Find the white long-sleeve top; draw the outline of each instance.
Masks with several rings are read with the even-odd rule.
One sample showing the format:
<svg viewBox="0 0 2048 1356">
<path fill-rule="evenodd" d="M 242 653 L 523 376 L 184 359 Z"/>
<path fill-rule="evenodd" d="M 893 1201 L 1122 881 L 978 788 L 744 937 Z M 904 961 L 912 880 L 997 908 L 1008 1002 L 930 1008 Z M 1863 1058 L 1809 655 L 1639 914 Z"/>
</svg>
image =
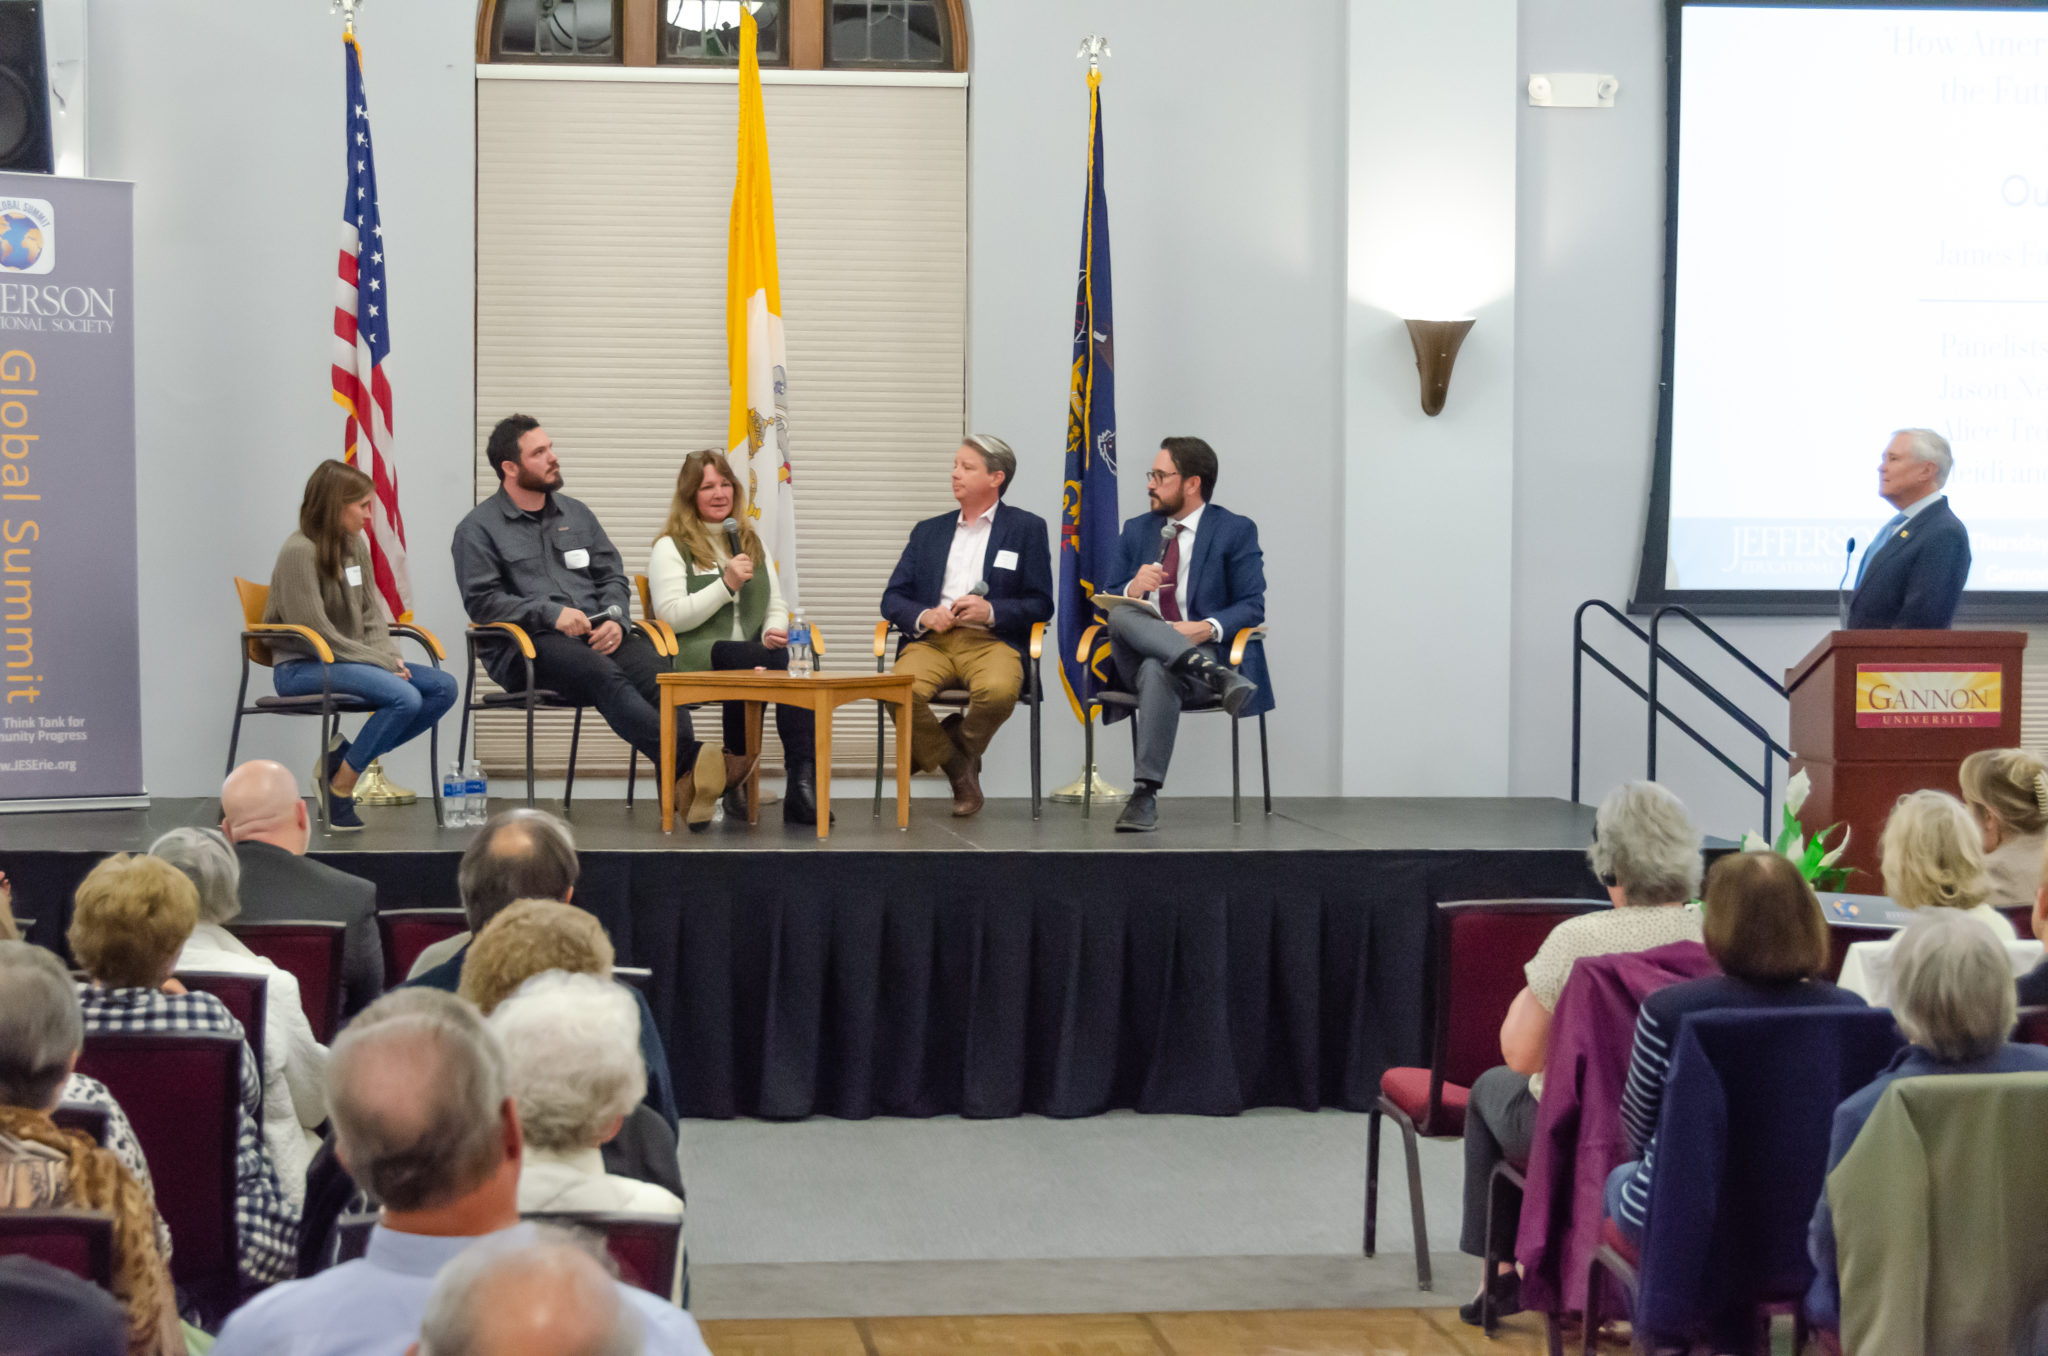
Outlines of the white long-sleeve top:
<svg viewBox="0 0 2048 1356">
<path fill-rule="evenodd" d="M 724 544 L 714 537 L 717 566 L 707 569 L 685 560 L 672 537 L 664 536 L 653 546 L 648 565 L 650 595 L 656 616 L 680 635 L 701 626 L 720 608 L 736 601 L 737 595 L 721 579 L 692 593 L 686 578 L 721 575 L 730 556 Z M 764 629 L 786 629 L 790 613 L 779 589 L 779 580 L 772 558 L 755 561 L 756 572 L 767 571 L 769 600 Z M 735 610 L 732 640 L 757 639 L 742 633 L 739 618 Z"/>
<path fill-rule="evenodd" d="M 316 1040 L 302 1005 L 300 988 L 295 976 L 252 952 L 220 924 L 200 923 L 185 943 L 177 963 L 179 969 L 263 975 L 266 979 L 263 1048 L 263 1095 L 262 1136 L 280 1183 L 295 1207 L 303 1204 L 306 1172 L 321 1140 L 313 1130 L 329 1118 L 324 1080 L 330 1051 Z"/>
</svg>

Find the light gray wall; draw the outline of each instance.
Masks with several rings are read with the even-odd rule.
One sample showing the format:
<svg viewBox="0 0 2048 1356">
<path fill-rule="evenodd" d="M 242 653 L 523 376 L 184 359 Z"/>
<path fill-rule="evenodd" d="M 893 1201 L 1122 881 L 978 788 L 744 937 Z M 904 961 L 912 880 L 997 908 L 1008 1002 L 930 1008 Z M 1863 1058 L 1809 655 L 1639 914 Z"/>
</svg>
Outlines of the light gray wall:
<svg viewBox="0 0 2048 1356">
<path fill-rule="evenodd" d="M 1218 502 L 1258 521 L 1265 558 L 1278 709 L 1270 717 L 1276 794 L 1334 794 L 1339 776 L 1334 725 L 1338 624 L 1343 256 L 1344 6 L 1341 0 L 1307 0 L 1287 8 L 1287 57 L 1271 62 L 1272 27 L 1232 0 L 1129 4 L 1100 0 L 982 0 L 975 4 L 971 125 L 969 424 L 1008 438 L 1021 456 L 1014 501 L 1058 525 L 1087 136 L 1086 64 L 1073 58 L 1082 37 L 1100 32 L 1112 43 L 1103 83 L 1106 189 L 1111 222 L 1121 514 L 1145 510 L 1143 474 L 1164 435 L 1204 436 L 1219 452 Z M 1230 754 L 1220 717 L 1187 721 L 1173 762 L 1171 793 L 1227 792 Z M 1081 767 L 1081 730 L 1063 703 L 1045 716 L 1047 785 L 1065 785 Z M 1004 729 L 982 775 L 994 795 L 1028 790 L 1023 720 Z M 1129 786 L 1129 736 L 1121 725 L 1099 741 L 1098 764 L 1114 783 Z M 1256 788 L 1256 733 L 1247 726 L 1248 791 Z"/>
<path fill-rule="evenodd" d="M 231 575 L 266 581 L 313 464 L 340 453 L 344 416 L 329 396 L 329 359 L 343 176 L 343 52 L 339 18 L 315 0 L 95 0 L 90 15 L 92 173 L 136 182 L 137 397 L 145 782 L 155 795 L 207 795 L 219 787 L 238 672 L 231 637 L 239 622 Z M 468 0 L 391 0 L 367 5 L 358 29 L 365 53 L 393 297 L 396 438 L 421 616 L 459 646 L 460 612 L 447 562 L 447 531 L 470 504 L 473 272 L 473 10 Z M 245 728 L 242 756 L 275 756 L 310 769 L 311 724 L 259 718 Z M 423 745 L 394 759 L 393 775 L 424 793 L 429 774 Z M 269 693 L 266 672 L 251 687 Z"/>
</svg>

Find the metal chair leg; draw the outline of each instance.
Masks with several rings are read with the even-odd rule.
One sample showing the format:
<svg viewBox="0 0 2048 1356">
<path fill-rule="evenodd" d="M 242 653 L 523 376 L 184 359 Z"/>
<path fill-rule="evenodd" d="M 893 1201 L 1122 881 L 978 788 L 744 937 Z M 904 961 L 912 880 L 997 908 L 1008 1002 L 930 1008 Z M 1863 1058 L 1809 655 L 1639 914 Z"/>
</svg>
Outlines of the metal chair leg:
<svg viewBox="0 0 2048 1356">
<path fill-rule="evenodd" d="M 580 729 L 585 708 L 578 705 L 575 709 L 572 725 L 572 739 L 566 775 L 563 802 L 563 808 L 566 813 L 571 806 L 575 776 L 577 755 L 580 739 Z"/>
<path fill-rule="evenodd" d="M 1083 790 L 1082 804 L 1084 821 L 1090 818 L 1092 809 L 1092 788 L 1094 783 L 1095 747 L 1095 708 L 1091 705 L 1083 707 L 1085 752 L 1082 778 Z"/>
<path fill-rule="evenodd" d="M 1378 1189 L 1378 1176 L 1382 1112 L 1377 1103 L 1368 1113 L 1368 1132 L 1366 1174 L 1363 1255 L 1370 1259 L 1376 1255 L 1376 1224 Z"/>
<path fill-rule="evenodd" d="M 886 703 L 876 702 L 877 738 L 875 768 L 875 784 L 872 815 L 877 819 L 881 817 L 884 777 L 885 747 L 885 714 L 883 708 Z M 878 658 L 876 671 L 881 672 L 881 666 Z"/>
<path fill-rule="evenodd" d="M 1239 718 L 1234 715 L 1230 717 L 1232 767 L 1232 791 L 1233 825 L 1241 824 L 1241 782 L 1239 726 Z"/>
<path fill-rule="evenodd" d="M 1271 815 L 1273 811 L 1270 775 L 1270 766 L 1268 749 L 1265 712 L 1258 715 L 1261 765 L 1264 805 L 1264 814 Z"/>
<path fill-rule="evenodd" d="M 249 662 L 245 649 L 243 660 L 241 681 L 237 696 L 235 713 L 231 729 L 231 737 L 224 778 L 233 772 L 239 739 L 239 734 L 247 705 L 248 670 Z"/>
<path fill-rule="evenodd" d="M 526 806 L 533 809 L 535 802 L 534 732 L 535 716 L 535 701 L 532 684 L 529 680 L 526 698 Z"/>
<path fill-rule="evenodd" d="M 637 778 L 637 770 L 638 750 L 629 746 L 629 772 L 626 803 L 629 810 L 633 805 Z"/>
<path fill-rule="evenodd" d="M 1407 1172 L 1419 1291 L 1430 1291 L 1433 1287 L 1433 1276 L 1427 1231 L 1416 1129 L 1412 1121 L 1405 1114 L 1397 1119 L 1402 1132 Z"/>
<path fill-rule="evenodd" d="M 338 717 L 323 708 L 320 717 L 319 728 L 320 734 L 315 767 L 315 797 L 323 830 L 332 831 L 329 778 L 324 775 L 327 752 L 331 745 L 333 736 L 330 723 L 338 728 Z"/>
<path fill-rule="evenodd" d="M 1030 710 L 1030 764 L 1032 807 L 1032 816 L 1035 821 L 1041 818 L 1041 703 L 1038 685 L 1034 680 Z"/>
<path fill-rule="evenodd" d="M 443 803 L 441 793 L 440 768 L 438 754 L 438 720 L 430 728 L 430 768 L 429 768 L 433 809 L 437 828 L 445 826 Z"/>
</svg>

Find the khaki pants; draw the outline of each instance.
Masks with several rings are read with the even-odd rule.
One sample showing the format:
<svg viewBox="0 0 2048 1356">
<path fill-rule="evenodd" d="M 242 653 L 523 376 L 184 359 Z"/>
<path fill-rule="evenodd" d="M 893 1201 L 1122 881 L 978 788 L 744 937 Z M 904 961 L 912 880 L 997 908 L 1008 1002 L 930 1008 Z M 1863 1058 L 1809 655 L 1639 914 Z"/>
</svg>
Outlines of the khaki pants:
<svg viewBox="0 0 2048 1356">
<path fill-rule="evenodd" d="M 977 759 L 1015 707 L 1021 691 L 1023 673 L 1016 649 L 986 631 L 965 626 L 928 636 L 904 646 L 892 671 L 912 676 L 912 746 L 915 771 L 940 770 L 958 752 Z M 949 688 L 965 688 L 972 698 L 957 729 L 957 739 L 942 728 L 928 704 L 935 694 Z"/>
</svg>

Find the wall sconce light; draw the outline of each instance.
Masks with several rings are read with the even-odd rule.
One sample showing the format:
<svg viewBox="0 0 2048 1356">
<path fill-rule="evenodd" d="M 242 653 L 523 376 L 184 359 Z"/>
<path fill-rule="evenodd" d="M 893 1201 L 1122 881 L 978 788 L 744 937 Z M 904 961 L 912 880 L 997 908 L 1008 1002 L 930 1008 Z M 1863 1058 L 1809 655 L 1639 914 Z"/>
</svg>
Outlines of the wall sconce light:
<svg viewBox="0 0 2048 1356">
<path fill-rule="evenodd" d="M 1475 323 L 1473 318 L 1447 320 L 1404 320 L 1414 348 L 1421 386 L 1421 405 L 1425 414 L 1432 417 L 1440 413 L 1444 406 L 1455 360 L 1466 335 Z"/>
</svg>

